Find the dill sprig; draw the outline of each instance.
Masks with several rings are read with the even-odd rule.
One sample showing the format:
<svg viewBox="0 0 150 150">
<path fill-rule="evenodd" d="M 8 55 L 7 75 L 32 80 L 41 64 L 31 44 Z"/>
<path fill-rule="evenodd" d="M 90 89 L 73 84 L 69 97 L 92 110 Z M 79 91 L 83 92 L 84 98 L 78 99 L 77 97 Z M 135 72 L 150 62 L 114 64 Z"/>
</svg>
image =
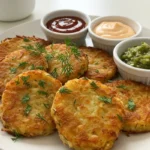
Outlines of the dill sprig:
<svg viewBox="0 0 150 150">
<path fill-rule="evenodd" d="M 55 78 L 57 78 L 58 77 L 57 68 L 54 68 L 52 72 L 50 74 Z"/>
<path fill-rule="evenodd" d="M 111 103 L 112 101 L 112 99 L 110 98 L 105 97 L 107 96 L 100 96 L 99 95 L 98 100 L 105 102 L 103 103 Z"/>
<path fill-rule="evenodd" d="M 48 96 L 48 93 L 44 91 L 39 90 L 38 93 L 38 94 L 46 96 Z"/>
<path fill-rule="evenodd" d="M 45 47 L 41 44 L 40 43 L 36 43 L 34 46 L 30 44 L 26 46 L 23 46 L 24 50 L 25 48 L 26 50 L 31 52 L 31 54 L 38 55 L 43 54 L 41 53 L 46 53 Z"/>
<path fill-rule="evenodd" d="M 65 87 L 61 87 L 59 90 L 60 93 L 64 93 L 71 94 L 69 93 L 73 92 Z"/>
<path fill-rule="evenodd" d="M 35 115 L 37 116 L 37 117 L 42 120 L 46 122 L 47 123 L 48 123 L 46 119 L 45 120 L 44 116 L 39 113 Z"/>
<path fill-rule="evenodd" d="M 22 99 L 22 103 L 27 103 L 30 99 L 30 98 L 29 94 L 25 94 Z"/>
<path fill-rule="evenodd" d="M 27 116 L 29 114 L 32 109 L 32 108 L 28 103 L 24 111 L 24 114 Z"/>
<path fill-rule="evenodd" d="M 89 84 L 91 85 L 93 89 L 98 89 L 98 88 L 97 84 L 93 81 Z"/>
<path fill-rule="evenodd" d="M 14 67 L 10 68 L 10 72 L 13 74 L 15 74 L 17 72 L 17 68 L 12 68 Z"/>
<path fill-rule="evenodd" d="M 42 80 L 39 80 L 38 85 L 42 87 L 43 89 L 45 86 L 46 82 Z"/>
<path fill-rule="evenodd" d="M 64 54 L 59 54 L 57 57 L 57 58 L 62 64 L 62 73 L 66 75 L 68 78 L 73 71 L 73 68 L 71 64 L 69 62 L 69 57 L 68 53 Z"/>
<path fill-rule="evenodd" d="M 24 137 L 17 132 L 15 130 L 13 133 L 14 137 L 10 138 L 15 142 L 20 138 Z"/>
<path fill-rule="evenodd" d="M 22 76 L 21 78 L 23 82 L 23 84 L 29 87 L 30 85 L 29 81 L 28 83 L 29 76 Z"/>
<path fill-rule="evenodd" d="M 24 67 L 29 63 L 25 62 L 20 62 L 22 63 L 19 63 L 18 67 Z"/>
</svg>

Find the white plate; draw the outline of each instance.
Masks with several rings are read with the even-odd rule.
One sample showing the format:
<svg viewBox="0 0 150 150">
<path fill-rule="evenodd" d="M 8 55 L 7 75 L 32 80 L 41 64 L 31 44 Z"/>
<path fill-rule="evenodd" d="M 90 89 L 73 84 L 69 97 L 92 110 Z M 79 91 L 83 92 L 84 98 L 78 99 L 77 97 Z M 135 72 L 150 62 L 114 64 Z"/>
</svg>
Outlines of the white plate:
<svg viewBox="0 0 150 150">
<path fill-rule="evenodd" d="M 57 133 L 44 137 L 28 138 L 24 138 L 17 140 L 19 141 L 14 142 L 11 140 L 12 136 L 4 132 L 0 131 L 0 150 L 69 150 L 69 148 L 68 147 L 63 145 L 59 138 Z M 121 133 L 112 150 L 150 150 L 150 133 L 145 133 L 127 136 L 125 134 Z M 40 20 L 36 20 L 25 24 L 23 24 L 8 30 L 2 34 L 0 36 L 0 41 L 4 39 L 9 37 L 13 37 L 17 35 L 21 35 L 32 36 L 34 35 L 38 37 L 45 38 L 45 37 L 41 30 L 40 25 Z M 142 36 L 150 36 L 150 30 L 145 28 L 143 28 L 143 31 Z M 90 38 L 87 36 L 86 40 L 86 44 L 89 46 L 93 46 L 92 45 Z M 0 124 L 0 128 L 2 128 L 1 122 Z"/>
</svg>

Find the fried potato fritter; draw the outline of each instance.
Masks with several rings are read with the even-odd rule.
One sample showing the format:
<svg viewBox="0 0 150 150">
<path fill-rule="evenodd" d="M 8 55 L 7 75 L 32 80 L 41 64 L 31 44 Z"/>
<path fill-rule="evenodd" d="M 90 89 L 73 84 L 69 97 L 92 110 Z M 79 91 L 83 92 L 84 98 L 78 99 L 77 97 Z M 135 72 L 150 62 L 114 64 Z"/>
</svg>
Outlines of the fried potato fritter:
<svg viewBox="0 0 150 150">
<path fill-rule="evenodd" d="M 16 133 L 23 136 L 30 137 L 42 135 L 47 135 L 53 132 L 55 128 L 55 125 L 50 113 L 50 109 L 53 102 L 53 99 L 57 90 L 59 89 L 61 85 L 60 81 L 57 80 L 52 77 L 47 73 L 45 71 L 37 70 L 31 70 L 33 71 L 28 71 L 18 75 L 9 82 L 7 83 L 6 88 L 2 96 L 2 114 L 1 118 L 3 126 L 4 126 L 3 131 L 6 131 L 12 134 Z"/>
<path fill-rule="evenodd" d="M 113 95 L 115 95 L 110 88 L 97 81 L 82 78 L 80 79 L 74 79 L 69 81 L 62 87 L 58 90 L 54 99 L 53 104 L 51 110 L 52 117 L 53 117 L 56 124 L 56 127 L 60 136 L 61 140 L 71 148 L 73 148 L 76 150 L 109 150 L 113 147 L 114 142 L 118 137 L 119 133 L 122 128 L 122 118 L 124 114 L 122 107 L 122 105 L 118 99 Z"/>
<path fill-rule="evenodd" d="M 17 36 L 13 38 L 8 38 L 4 40 L 0 43 L 0 61 L 2 61 L 5 57 L 5 56 L 14 51 L 22 49 L 23 46 L 31 45 L 33 46 L 37 44 L 37 43 L 42 45 L 45 46 L 49 44 L 49 42 L 48 42 L 43 39 L 38 38 L 34 36 L 33 37 L 21 36 Z"/>
<path fill-rule="evenodd" d="M 1 96 L 5 88 L 5 84 L 9 81 L 14 77 L 19 74 L 28 70 L 41 69 L 46 71 L 48 67 L 47 61 L 43 55 L 32 55 L 29 51 L 25 50 L 17 50 L 19 51 L 15 51 L 6 56 L 0 63 L 0 94 Z"/>
<path fill-rule="evenodd" d="M 96 48 L 90 47 L 81 47 L 80 49 L 83 53 L 87 54 L 89 62 L 88 69 L 88 70 L 85 74 L 85 76 L 91 79 L 97 80 L 102 82 L 106 82 L 107 80 L 111 79 L 115 76 L 117 69 L 117 68 L 114 62 L 112 57 L 106 52 L 102 50 Z"/>
<path fill-rule="evenodd" d="M 65 44 L 53 44 L 51 45 L 46 47 L 47 52 L 50 53 L 46 56 L 49 58 L 48 61 L 49 68 L 48 72 L 54 77 L 61 81 L 63 83 L 71 79 L 78 78 L 86 72 L 88 68 L 88 60 L 87 56 L 80 51 L 77 47 L 73 46 L 68 46 Z"/>
<path fill-rule="evenodd" d="M 150 131 L 150 87 L 133 81 L 123 80 L 118 80 L 107 84 L 108 86 L 113 87 L 114 90 L 117 91 L 117 97 L 123 102 L 124 106 L 125 115 L 124 122 L 123 130 L 128 132 L 131 133 L 145 132 Z"/>
</svg>

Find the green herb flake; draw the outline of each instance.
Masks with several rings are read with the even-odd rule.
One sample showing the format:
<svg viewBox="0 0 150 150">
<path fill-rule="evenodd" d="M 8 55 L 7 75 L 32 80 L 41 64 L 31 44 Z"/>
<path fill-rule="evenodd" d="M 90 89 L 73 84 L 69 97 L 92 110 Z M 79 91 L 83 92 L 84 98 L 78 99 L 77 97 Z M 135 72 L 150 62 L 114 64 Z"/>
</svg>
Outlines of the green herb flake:
<svg viewBox="0 0 150 150">
<path fill-rule="evenodd" d="M 43 70 L 44 70 L 44 67 L 42 66 L 37 66 L 36 69 Z"/>
<path fill-rule="evenodd" d="M 27 95 L 24 95 L 22 99 L 22 103 L 27 103 L 30 99 L 30 98 L 29 94 L 25 94 Z"/>
<path fill-rule="evenodd" d="M 70 38 L 66 38 L 65 41 L 65 43 L 67 46 L 71 46 L 72 44 L 72 43 Z"/>
<path fill-rule="evenodd" d="M 45 86 L 46 82 L 42 80 L 39 80 L 38 85 L 42 87 L 43 89 Z"/>
<path fill-rule="evenodd" d="M 29 63 L 25 62 L 20 62 L 22 63 L 19 63 L 18 67 L 27 67 L 25 66 Z"/>
<path fill-rule="evenodd" d="M 71 49 L 70 47 L 72 54 L 75 54 L 73 55 L 77 58 L 80 56 L 80 52 L 78 48 L 75 46 L 71 46 Z"/>
<path fill-rule="evenodd" d="M 57 68 L 54 68 L 52 72 L 50 74 L 55 78 L 57 78 L 58 77 Z"/>
<path fill-rule="evenodd" d="M 107 96 L 100 96 L 99 95 L 98 100 L 102 101 L 106 103 L 111 103 L 112 101 L 112 99 L 110 98 L 105 97 Z"/>
<path fill-rule="evenodd" d="M 39 90 L 38 93 L 38 94 L 46 96 L 48 96 L 48 93 L 44 91 Z"/>
<path fill-rule="evenodd" d="M 121 117 L 118 113 L 117 115 L 118 118 L 122 123 L 123 121 L 122 115 Z"/>
<path fill-rule="evenodd" d="M 133 100 L 129 99 L 128 102 L 128 109 L 130 110 L 134 110 L 136 106 Z"/>
<path fill-rule="evenodd" d="M 25 37 L 23 40 L 25 42 L 30 42 L 30 40 L 29 39 Z"/>
<path fill-rule="evenodd" d="M 26 116 L 31 112 L 32 108 L 29 104 L 26 106 L 26 110 L 25 108 L 24 112 Z"/>
<path fill-rule="evenodd" d="M 93 81 L 89 84 L 93 87 L 91 88 L 97 89 L 98 89 L 98 88 L 97 84 Z"/>
<path fill-rule="evenodd" d="M 37 116 L 37 117 L 42 120 L 46 122 L 47 123 L 48 123 L 47 120 L 43 117 L 44 116 L 39 113 L 35 115 Z"/>
<path fill-rule="evenodd" d="M 82 77 L 82 79 L 87 80 L 89 79 L 86 77 Z"/>
<path fill-rule="evenodd" d="M 95 70 L 96 73 L 99 73 L 99 70 Z"/>
<path fill-rule="evenodd" d="M 30 67 L 30 70 L 35 70 L 35 67 L 33 63 Z"/>
<path fill-rule="evenodd" d="M 117 88 L 126 89 L 128 88 L 124 85 L 118 85 Z"/>
<path fill-rule="evenodd" d="M 21 78 L 23 82 L 24 85 L 29 86 L 30 86 L 30 83 L 28 82 L 29 76 L 22 76 Z"/>
<path fill-rule="evenodd" d="M 61 87 L 59 90 L 60 93 L 64 93 L 71 94 L 69 93 L 73 92 L 65 87 Z"/>
<path fill-rule="evenodd" d="M 16 85 L 19 85 L 20 84 L 19 79 L 15 81 Z"/>
<path fill-rule="evenodd" d="M 13 74 L 15 74 L 17 72 L 17 68 L 10 68 L 10 72 Z"/>
<path fill-rule="evenodd" d="M 47 61 L 50 61 L 54 56 L 52 54 L 48 53 L 48 55 L 47 53 L 45 57 Z"/>
<path fill-rule="evenodd" d="M 15 131 L 13 132 L 14 136 L 13 138 L 10 138 L 15 142 L 20 138 L 24 137 L 17 132 Z"/>
<path fill-rule="evenodd" d="M 47 104 L 45 103 L 43 104 L 45 108 L 49 109 L 50 108 L 50 104 Z"/>
</svg>

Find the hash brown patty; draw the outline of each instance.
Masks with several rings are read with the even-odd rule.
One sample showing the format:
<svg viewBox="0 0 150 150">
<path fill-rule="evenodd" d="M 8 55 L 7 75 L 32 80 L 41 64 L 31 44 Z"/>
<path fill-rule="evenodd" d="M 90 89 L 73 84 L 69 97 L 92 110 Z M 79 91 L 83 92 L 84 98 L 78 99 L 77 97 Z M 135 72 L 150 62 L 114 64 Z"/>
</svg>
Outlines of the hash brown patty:
<svg viewBox="0 0 150 150">
<path fill-rule="evenodd" d="M 69 81 L 62 87 L 58 90 L 54 99 L 53 104 L 51 110 L 52 117 L 53 117 L 57 127 L 59 135 L 63 143 L 67 144 L 70 148 L 74 148 L 76 150 L 110 150 L 112 147 L 115 141 L 118 137 L 119 133 L 122 128 L 122 118 L 124 114 L 122 107 L 122 105 L 118 99 L 114 95 L 114 94 L 110 88 L 103 84 L 98 81 L 90 80 L 83 78 L 78 79 L 74 79 Z"/>
<path fill-rule="evenodd" d="M 88 71 L 84 75 L 90 79 L 99 80 L 97 81 L 105 82 L 110 79 L 111 79 L 115 76 L 117 69 L 117 68 L 114 62 L 112 57 L 106 52 L 97 48 L 89 47 L 81 47 L 80 50 L 88 56 L 89 63 L 88 67 Z"/>
<path fill-rule="evenodd" d="M 113 88 L 117 93 L 117 97 L 123 102 L 124 106 L 125 115 L 123 129 L 125 131 L 133 133 L 144 132 L 150 131 L 150 87 L 133 81 L 125 80 L 119 80 L 111 83 L 108 83 L 107 85 Z"/>
<path fill-rule="evenodd" d="M 16 134 L 21 135 L 28 137 L 30 137 L 42 135 L 47 135 L 53 132 L 55 128 L 55 125 L 51 116 L 50 111 L 51 106 L 53 102 L 53 99 L 57 90 L 59 89 L 61 85 L 60 81 L 57 80 L 52 77 L 47 73 L 45 71 L 37 70 L 31 70 L 33 71 L 28 71 L 18 75 L 9 82 L 7 83 L 6 88 L 2 96 L 2 114 L 1 118 L 3 126 L 4 126 L 3 131 L 6 131 L 12 134 Z"/>
<path fill-rule="evenodd" d="M 49 67 L 48 71 L 51 75 L 59 80 L 63 83 L 64 83 L 71 79 L 78 78 L 83 75 L 88 68 L 88 60 L 87 56 L 80 51 L 77 47 L 73 46 L 68 46 L 65 44 L 54 44 L 47 46 L 46 49 L 49 54 L 46 56 L 49 57 L 48 62 Z"/>
<path fill-rule="evenodd" d="M 12 52 L 3 59 L 0 63 L 0 94 L 1 96 L 5 88 L 5 84 L 9 81 L 14 77 L 19 74 L 28 70 L 41 69 L 46 71 L 48 67 L 47 61 L 43 55 L 31 55 L 31 53 L 29 51 L 25 50 L 21 49 L 23 50 L 20 50 Z"/>
<path fill-rule="evenodd" d="M 1 40 L 0 47 L 0 61 L 2 61 L 5 57 L 5 56 L 14 51 L 19 50 L 24 46 L 26 46 L 30 45 L 35 46 L 37 43 L 44 46 L 44 47 L 50 43 L 44 40 L 45 39 L 38 38 L 34 36 L 30 37 L 24 36 L 17 36 L 13 38 L 8 38 L 2 41 Z"/>
</svg>

